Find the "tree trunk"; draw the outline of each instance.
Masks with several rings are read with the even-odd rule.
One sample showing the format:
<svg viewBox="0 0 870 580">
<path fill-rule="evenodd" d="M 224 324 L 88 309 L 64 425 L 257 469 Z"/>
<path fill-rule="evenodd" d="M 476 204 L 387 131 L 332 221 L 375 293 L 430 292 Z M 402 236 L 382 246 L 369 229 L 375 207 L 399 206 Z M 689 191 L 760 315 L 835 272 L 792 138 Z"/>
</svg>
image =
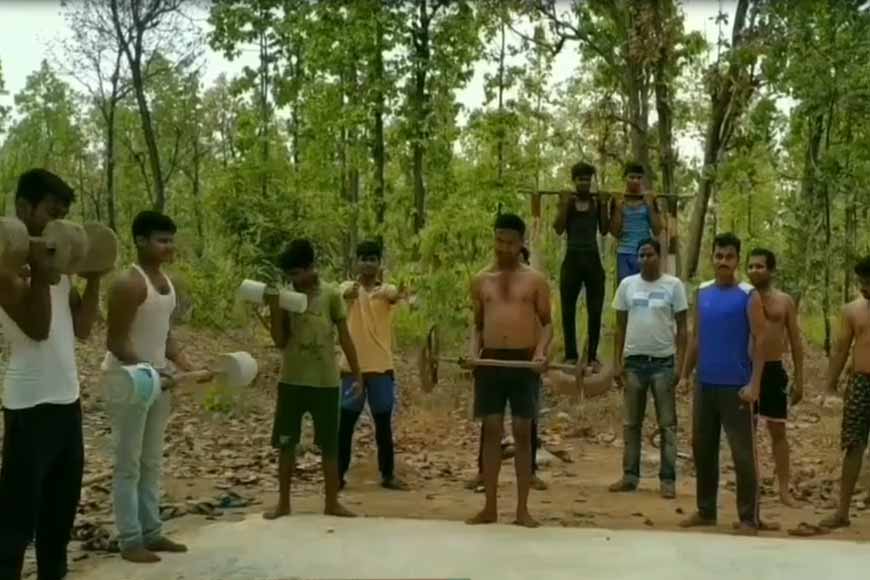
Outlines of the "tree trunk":
<svg viewBox="0 0 870 580">
<path fill-rule="evenodd" d="M 385 83 L 385 74 L 383 56 L 383 27 L 380 13 L 376 22 L 376 30 L 375 49 L 373 63 L 374 107 L 374 129 L 372 155 L 375 169 L 374 198 L 376 223 L 378 227 L 378 235 L 382 236 L 383 227 L 385 223 L 386 207 L 385 191 L 386 187 L 385 178 L 385 146 L 384 123 L 385 101 L 384 89 Z"/>
<path fill-rule="evenodd" d="M 499 60 L 498 83 L 498 128 L 497 151 L 497 168 L 496 183 L 499 188 L 503 187 L 504 171 L 504 151 L 505 129 L 503 121 L 503 98 L 505 86 L 505 69 L 506 45 L 505 24 L 503 19 L 500 28 L 500 45 Z"/>
<path fill-rule="evenodd" d="M 717 165 L 721 154 L 730 140 L 735 124 L 738 120 L 754 90 L 750 73 L 758 57 L 742 58 L 733 55 L 726 72 L 715 69 L 712 75 L 710 95 L 711 99 L 711 111 L 706 132 L 702 173 L 693 207 L 689 228 L 689 239 L 683 273 L 686 278 L 694 277 L 697 271 L 709 200 L 716 178 Z M 732 32 L 732 53 L 743 46 L 748 29 L 746 21 L 750 0 L 739 0 L 736 10 Z"/>
<path fill-rule="evenodd" d="M 194 202 L 194 209 L 195 225 L 197 234 L 196 253 L 200 259 L 203 255 L 206 244 L 205 240 L 201 194 L 201 177 L 200 173 L 202 157 L 202 151 L 199 136 L 198 125 L 199 121 L 197 118 L 197 130 L 192 141 L 193 149 L 193 158 L 192 195 Z"/>
<path fill-rule="evenodd" d="M 109 226 L 113 231 L 117 232 L 116 212 L 115 203 L 115 137 L 116 129 L 115 125 L 116 101 L 113 95 L 108 105 L 105 151 L 105 174 L 107 201 L 107 209 Z"/>
<path fill-rule="evenodd" d="M 269 127 L 270 115 L 268 99 L 269 83 L 269 50 L 265 27 L 259 34 L 259 53 L 260 65 L 259 78 L 260 84 L 259 89 L 260 93 L 261 117 L 260 137 L 261 141 L 261 195 L 264 200 L 268 197 L 269 164 L 270 155 L 269 140 Z"/>
<path fill-rule="evenodd" d="M 661 191 L 671 193 L 675 192 L 675 170 L 677 159 L 673 145 L 673 98 L 670 88 L 671 80 L 668 71 L 673 59 L 671 40 L 666 32 L 666 26 L 670 26 L 670 21 L 673 17 L 673 0 L 657 0 L 654 9 L 654 22 L 658 47 L 658 52 L 654 69 L 655 98 L 658 121 L 659 153 L 659 165 L 661 173 Z M 667 226 L 663 237 L 667 269 L 672 274 L 681 275 L 681 268 L 678 244 L 678 204 L 675 198 L 667 198 Z"/>
<path fill-rule="evenodd" d="M 427 128 L 428 118 L 428 99 L 426 90 L 427 78 L 430 56 L 430 43 L 429 32 L 430 19 L 427 0 L 418 0 L 419 16 L 412 33 L 414 48 L 414 73 L 413 100 L 414 124 L 413 131 L 414 137 L 412 146 L 414 195 L 414 234 L 419 234 L 425 226 L 426 192 L 424 178 L 424 166 L 425 144 L 428 134 Z"/>
</svg>

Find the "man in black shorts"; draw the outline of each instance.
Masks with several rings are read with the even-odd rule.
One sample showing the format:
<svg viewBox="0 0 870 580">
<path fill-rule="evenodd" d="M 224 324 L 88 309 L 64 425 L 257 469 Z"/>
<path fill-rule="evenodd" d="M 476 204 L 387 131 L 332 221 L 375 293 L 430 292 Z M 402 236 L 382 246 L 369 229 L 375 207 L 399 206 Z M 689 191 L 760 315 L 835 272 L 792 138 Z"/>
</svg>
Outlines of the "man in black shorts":
<svg viewBox="0 0 870 580">
<path fill-rule="evenodd" d="M 283 352 L 272 440 L 273 446 L 279 450 L 279 501 L 276 507 L 263 515 L 270 520 L 291 514 L 290 497 L 291 480 L 295 461 L 295 448 L 301 438 L 301 422 L 306 412 L 311 414 L 315 430 L 315 442 L 321 449 L 325 486 L 325 514 L 343 517 L 354 517 L 352 513 L 339 503 L 338 433 L 339 427 L 340 375 L 335 353 L 335 331 L 354 378 L 353 390 L 359 394 L 363 384 L 355 348 L 347 328 L 345 303 L 337 286 L 320 282 L 312 244 L 306 239 L 293 240 L 279 258 L 279 266 L 296 290 L 307 295 L 307 310 L 303 313 L 291 313 L 279 307 L 277 296 L 269 297 L 270 329 L 274 343 Z"/>
<path fill-rule="evenodd" d="M 796 505 L 789 491 L 790 470 L 789 447 L 786 431 L 790 393 L 793 404 L 797 404 L 803 397 L 803 354 L 797 309 L 794 301 L 789 295 L 773 286 L 772 277 L 776 270 L 776 258 L 772 251 L 762 248 L 756 248 L 751 251 L 748 262 L 748 276 L 761 297 L 767 323 L 764 348 L 765 354 L 765 364 L 761 380 L 761 390 L 757 408 L 759 416 L 765 420 L 771 437 L 781 503 L 791 507 Z M 784 353 L 790 349 L 794 368 L 794 386 L 789 390 L 789 378 L 783 364 Z"/>
<path fill-rule="evenodd" d="M 540 445 L 540 441 L 538 435 L 538 421 L 536 417 L 531 424 L 531 468 L 532 472 L 531 483 L 531 488 L 541 491 L 546 490 L 548 486 L 537 474 L 537 453 Z M 484 436 L 485 429 L 483 424 L 481 424 L 477 464 L 478 471 L 475 477 L 467 481 L 465 487 L 470 490 L 477 490 L 483 486 L 483 458 Z M 530 265 L 530 253 L 527 247 L 523 246 L 521 250 L 521 256 L 523 264 Z M 539 390 L 538 396 L 539 400 L 541 395 Z"/>
<path fill-rule="evenodd" d="M 470 292 L 474 315 L 468 365 L 475 368 L 475 415 L 484 422 L 483 466 L 486 500 L 484 510 L 466 522 L 472 524 L 494 523 L 498 520 L 497 499 L 498 476 L 502 459 L 500 446 L 506 405 L 510 404 L 516 453 L 515 458 L 518 492 L 518 501 L 515 524 L 535 528 L 538 524 L 529 514 L 527 505 L 531 474 L 531 422 L 536 416 L 541 372 L 546 368 L 549 343 L 552 336 L 549 287 L 544 275 L 521 263 L 520 257 L 525 231 L 523 220 L 514 214 L 500 214 L 495 222 L 495 262 L 472 279 Z M 533 361 L 535 369 L 519 369 L 479 366 L 477 360 L 492 359 Z"/>
</svg>

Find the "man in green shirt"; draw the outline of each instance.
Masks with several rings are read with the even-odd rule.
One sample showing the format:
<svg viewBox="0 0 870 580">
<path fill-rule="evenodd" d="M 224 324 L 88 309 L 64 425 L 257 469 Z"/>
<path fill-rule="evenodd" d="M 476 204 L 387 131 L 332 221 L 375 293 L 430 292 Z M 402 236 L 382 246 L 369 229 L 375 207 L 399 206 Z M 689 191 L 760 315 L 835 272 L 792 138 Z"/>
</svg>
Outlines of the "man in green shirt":
<svg viewBox="0 0 870 580">
<path fill-rule="evenodd" d="M 310 413 L 315 427 L 315 443 L 321 448 L 325 485 L 325 514 L 343 517 L 356 516 L 339 503 L 338 444 L 340 377 L 335 350 L 336 333 L 355 379 L 354 390 L 359 392 L 363 385 L 356 352 L 347 327 L 344 301 L 337 286 L 320 282 L 312 244 L 303 238 L 292 241 L 279 258 L 279 266 L 297 291 L 307 295 L 308 305 L 304 313 L 291 313 L 280 308 L 276 296 L 269 299 L 271 335 L 276 346 L 282 350 L 282 362 L 272 440 L 273 446 L 279 450 L 279 501 L 277 506 L 263 515 L 270 520 L 291 514 L 290 497 L 291 480 L 295 461 L 295 449 L 300 440 L 302 418 L 306 412 Z"/>
</svg>

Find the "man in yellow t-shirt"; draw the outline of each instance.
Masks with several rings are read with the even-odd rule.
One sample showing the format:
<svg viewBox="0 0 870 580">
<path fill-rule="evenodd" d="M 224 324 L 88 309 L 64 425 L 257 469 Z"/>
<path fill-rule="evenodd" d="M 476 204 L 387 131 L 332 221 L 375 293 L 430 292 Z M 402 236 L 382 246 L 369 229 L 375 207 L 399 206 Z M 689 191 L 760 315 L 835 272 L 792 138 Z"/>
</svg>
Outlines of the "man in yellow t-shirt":
<svg viewBox="0 0 870 580">
<path fill-rule="evenodd" d="M 350 465 L 352 453 L 352 440 L 356 424 L 367 400 L 375 426 L 375 434 L 378 450 L 378 461 L 384 489 L 407 490 L 407 486 L 396 477 L 394 470 L 394 450 L 392 428 L 392 417 L 395 400 L 395 382 L 392 349 L 392 321 L 393 309 L 400 299 L 400 292 L 394 286 L 380 282 L 382 247 L 377 241 L 362 241 L 357 248 L 358 279 L 341 284 L 341 292 L 347 304 L 349 331 L 357 353 L 364 386 L 363 393 L 353 392 L 353 376 L 347 373 L 347 367 L 343 364 L 342 396 L 339 435 L 339 463 L 341 488 L 345 485 L 345 475 Z"/>
</svg>

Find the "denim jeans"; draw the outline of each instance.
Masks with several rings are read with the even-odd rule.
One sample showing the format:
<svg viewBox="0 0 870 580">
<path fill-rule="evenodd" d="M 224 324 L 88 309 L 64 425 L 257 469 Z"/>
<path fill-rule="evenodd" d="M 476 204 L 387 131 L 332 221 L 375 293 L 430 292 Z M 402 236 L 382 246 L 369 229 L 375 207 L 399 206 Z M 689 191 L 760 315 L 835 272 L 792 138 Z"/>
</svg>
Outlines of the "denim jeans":
<svg viewBox="0 0 870 580">
<path fill-rule="evenodd" d="M 627 356 L 624 363 L 625 380 L 624 395 L 624 451 L 623 462 L 624 480 L 636 485 L 640 478 L 640 464 L 642 444 L 642 428 L 646 410 L 647 392 L 652 390 L 660 435 L 660 448 L 661 456 L 659 477 L 662 482 L 674 482 L 676 478 L 676 432 L 677 422 L 675 406 L 675 373 L 673 357 L 661 358 Z"/>
<path fill-rule="evenodd" d="M 119 533 L 119 545 L 121 549 L 139 546 L 158 540 L 162 532 L 162 522 L 160 516 L 160 482 L 164 435 L 171 412 L 171 393 L 164 392 L 147 408 L 132 396 L 132 390 L 120 371 L 108 370 L 103 378 L 106 396 L 106 409 L 111 421 L 114 465 L 113 474 L 113 504 L 115 523 Z"/>
</svg>

